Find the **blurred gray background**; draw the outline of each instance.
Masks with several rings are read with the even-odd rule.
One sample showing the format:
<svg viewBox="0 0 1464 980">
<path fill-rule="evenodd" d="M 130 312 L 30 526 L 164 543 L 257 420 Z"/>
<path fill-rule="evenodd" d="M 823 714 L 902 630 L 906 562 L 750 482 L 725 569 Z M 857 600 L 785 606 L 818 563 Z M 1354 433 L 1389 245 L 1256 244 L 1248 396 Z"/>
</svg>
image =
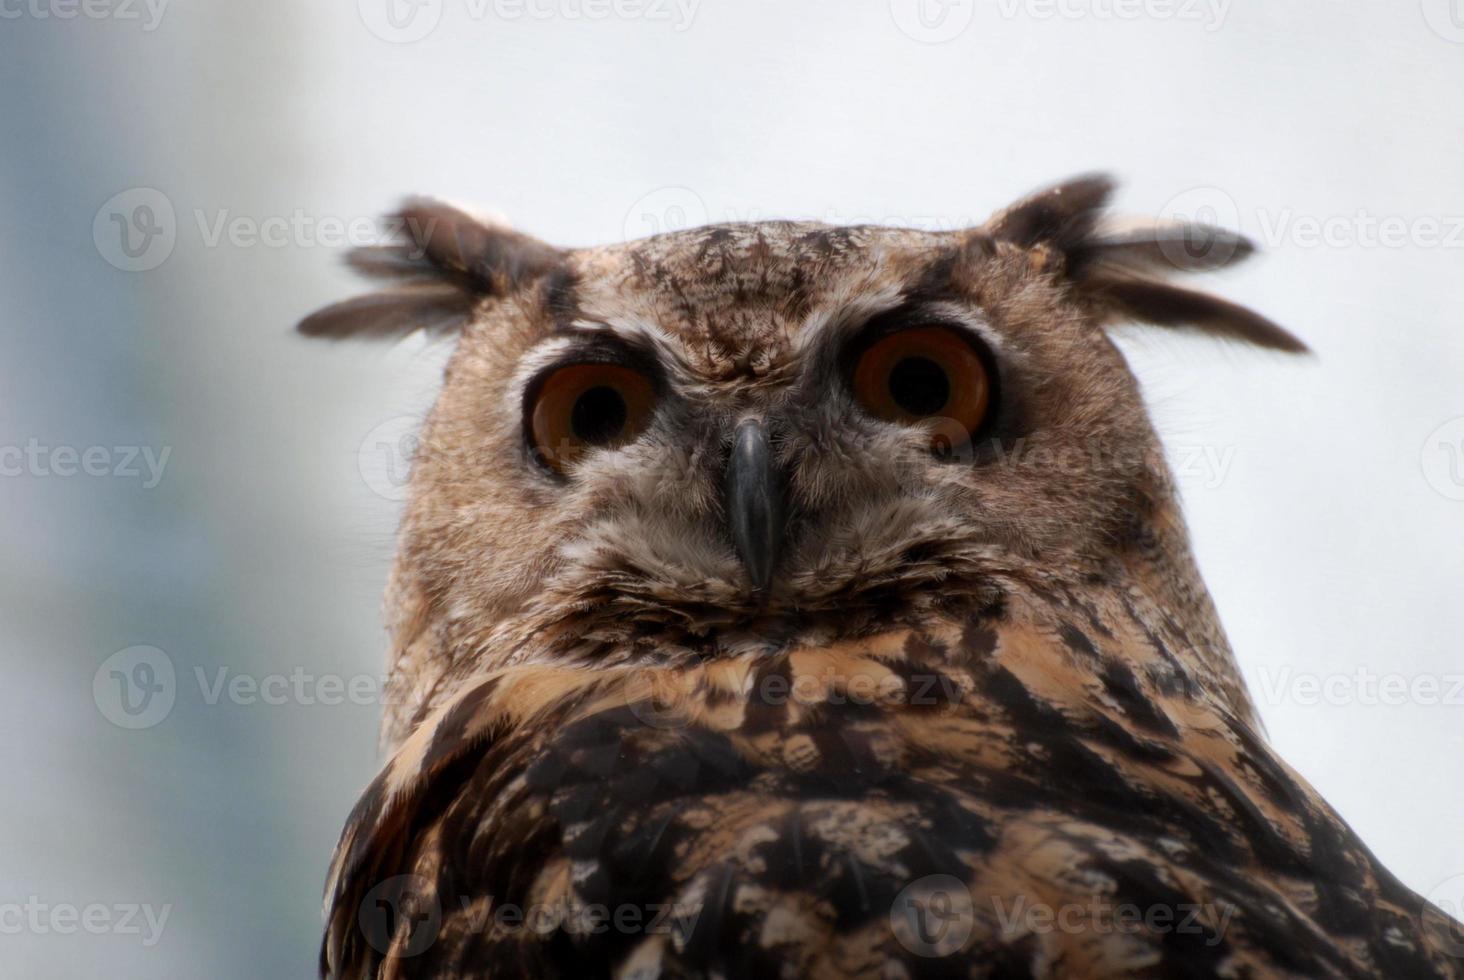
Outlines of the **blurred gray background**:
<svg viewBox="0 0 1464 980">
<path fill-rule="evenodd" d="M 1300 361 L 1135 329 L 1122 335 L 1179 472 L 1199 556 L 1273 739 L 1406 883 L 1446 904 L 1464 895 L 1464 664 L 1458 639 L 1464 547 L 1464 3 L 1452 0 L 1340 5 L 1320 0 L 823 0 L 334 0 L 316 4 L 187 0 L 10 0 L 0 5 L 0 472 L 0 658 L 0 972 L 7 976 L 302 977 L 313 974 L 323 870 L 345 814 L 373 772 L 384 637 L 377 622 L 413 422 L 430 402 L 445 351 L 414 340 L 394 346 L 317 346 L 290 335 L 299 316 L 355 288 L 338 263 L 344 238 L 379 234 L 370 218 L 415 191 L 493 208 L 558 244 L 592 244 L 707 220 L 800 217 L 950 227 L 974 221 L 1038 184 L 1096 167 L 1117 172 L 1126 211 L 1208 217 L 1252 234 L 1268 254 L 1213 285 L 1296 330 L 1319 354 Z"/>
</svg>

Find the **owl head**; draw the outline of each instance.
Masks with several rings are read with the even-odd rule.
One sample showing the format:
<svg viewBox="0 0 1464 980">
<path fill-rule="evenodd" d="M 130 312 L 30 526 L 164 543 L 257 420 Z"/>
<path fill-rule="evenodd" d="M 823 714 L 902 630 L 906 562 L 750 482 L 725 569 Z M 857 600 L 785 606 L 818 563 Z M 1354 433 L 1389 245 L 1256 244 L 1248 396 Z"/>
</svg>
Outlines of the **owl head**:
<svg viewBox="0 0 1464 980">
<path fill-rule="evenodd" d="M 422 431 L 389 599 L 397 689 L 415 710 L 450 692 L 453 678 L 523 661 L 614 663 L 704 658 L 871 633 L 931 616 L 1000 605 L 1006 582 L 1044 589 L 1072 581 L 1161 579 L 1199 594 L 1169 474 L 1130 369 L 1102 328 L 1119 320 L 1192 329 L 1281 351 L 1303 351 L 1300 341 L 1256 313 L 1168 282 L 1170 274 L 1213 271 L 1250 255 L 1250 243 L 1223 230 L 1182 224 L 1116 224 L 1102 213 L 1112 182 L 1088 175 L 1034 194 L 973 229 L 944 232 L 783 222 L 714 225 L 596 249 L 559 249 L 435 202 L 411 201 L 401 211 L 402 242 L 353 252 L 350 262 L 384 289 L 309 316 L 300 331 L 327 338 L 400 336 L 420 329 L 457 338 L 440 396 Z"/>
</svg>

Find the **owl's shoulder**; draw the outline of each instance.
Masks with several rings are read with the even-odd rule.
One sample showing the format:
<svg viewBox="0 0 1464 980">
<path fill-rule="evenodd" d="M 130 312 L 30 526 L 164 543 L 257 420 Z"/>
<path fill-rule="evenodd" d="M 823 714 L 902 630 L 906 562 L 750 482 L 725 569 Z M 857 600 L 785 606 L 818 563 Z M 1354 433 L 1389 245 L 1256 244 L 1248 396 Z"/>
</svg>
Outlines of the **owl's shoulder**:
<svg viewBox="0 0 1464 980">
<path fill-rule="evenodd" d="M 1344 824 L 1198 678 L 1184 674 L 1139 610 L 1125 618 L 1069 598 L 1054 613 L 934 624 L 831 645 L 673 667 L 516 667 L 467 685 L 403 744 L 352 815 L 336 859 L 325 960 L 330 975 L 363 976 L 390 958 L 422 976 L 450 976 L 468 964 L 493 964 L 505 973 L 571 972 L 584 963 L 614 964 L 620 975 L 778 974 L 915 975 L 994 964 L 1036 971 L 1038 962 L 1076 964 L 1085 975 L 1132 975 L 1183 967 L 1206 976 L 1236 969 L 1323 976 L 1370 970 L 1421 976 L 1449 974 L 1422 934 L 1408 892 L 1384 874 Z"/>
</svg>

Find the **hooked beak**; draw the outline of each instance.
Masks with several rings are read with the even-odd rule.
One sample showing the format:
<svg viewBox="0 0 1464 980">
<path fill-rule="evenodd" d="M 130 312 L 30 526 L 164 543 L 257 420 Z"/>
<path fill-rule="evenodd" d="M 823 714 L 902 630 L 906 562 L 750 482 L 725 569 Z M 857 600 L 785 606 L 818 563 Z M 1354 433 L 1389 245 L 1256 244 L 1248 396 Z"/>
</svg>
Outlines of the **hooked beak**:
<svg viewBox="0 0 1464 980">
<path fill-rule="evenodd" d="M 781 481 L 775 466 L 767 430 L 760 420 L 747 420 L 740 423 L 735 432 L 731 454 L 726 473 L 725 495 L 729 529 L 734 546 L 754 587 L 760 591 L 767 591 L 783 537 L 783 501 Z"/>
</svg>

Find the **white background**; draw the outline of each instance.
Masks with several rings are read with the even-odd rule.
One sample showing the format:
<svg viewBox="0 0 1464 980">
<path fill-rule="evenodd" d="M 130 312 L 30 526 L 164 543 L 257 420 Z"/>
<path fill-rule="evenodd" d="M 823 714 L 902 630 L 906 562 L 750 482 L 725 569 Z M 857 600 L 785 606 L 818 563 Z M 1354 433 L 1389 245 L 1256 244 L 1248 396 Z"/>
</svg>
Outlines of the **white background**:
<svg viewBox="0 0 1464 980">
<path fill-rule="evenodd" d="M 1464 11 L 1443 0 L 1359 4 L 1102 0 L 955 2 L 701 0 L 688 8 L 550 1 L 431 0 L 388 23 L 384 0 L 234 3 L 175 0 L 156 18 L 140 3 L 98 20 L 37 0 L 0 7 L 0 298 L 0 445 L 170 449 L 162 479 L 25 472 L 0 478 L 0 664 L 0 842 L 0 970 L 15 976 L 304 976 L 313 970 L 324 865 L 351 802 L 375 769 L 376 704 L 318 704 L 319 686 L 275 704 L 210 691 L 221 675 L 370 678 L 384 662 L 377 599 L 391 558 L 401 422 L 429 405 L 443 352 L 412 341 L 393 347 L 312 345 L 289 334 L 297 317 L 356 288 L 312 231 L 251 244 L 249 222 L 369 218 L 414 191 L 485 205 L 557 244 L 590 244 L 649 233 L 657 224 L 783 216 L 948 226 L 974 222 L 1036 185 L 1092 168 L 1112 169 L 1124 180 L 1119 205 L 1142 215 L 1206 209 L 1259 239 L 1268 254 L 1213 284 L 1295 330 L 1318 354 L 1298 360 L 1133 329 L 1123 339 L 1180 472 L 1199 558 L 1275 743 L 1409 886 L 1450 899 L 1464 874 L 1464 704 L 1371 703 L 1357 672 L 1436 680 L 1440 699 L 1464 670 L 1459 644 L 1464 480 L 1438 439 L 1462 440 L 1463 417 Z M 147 728 L 115 726 L 93 676 L 116 651 L 156 646 L 174 670 L 174 706 Z M 45 920 L 16 929 L 5 905 L 169 907 L 158 942 L 117 929 L 67 935 Z M 134 188 L 153 188 L 173 211 L 172 246 L 125 260 L 105 202 Z M 1331 696 L 1308 697 L 1304 677 L 1331 678 Z M 1403 229 L 1403 242 L 1378 240 L 1384 219 Z"/>
</svg>

